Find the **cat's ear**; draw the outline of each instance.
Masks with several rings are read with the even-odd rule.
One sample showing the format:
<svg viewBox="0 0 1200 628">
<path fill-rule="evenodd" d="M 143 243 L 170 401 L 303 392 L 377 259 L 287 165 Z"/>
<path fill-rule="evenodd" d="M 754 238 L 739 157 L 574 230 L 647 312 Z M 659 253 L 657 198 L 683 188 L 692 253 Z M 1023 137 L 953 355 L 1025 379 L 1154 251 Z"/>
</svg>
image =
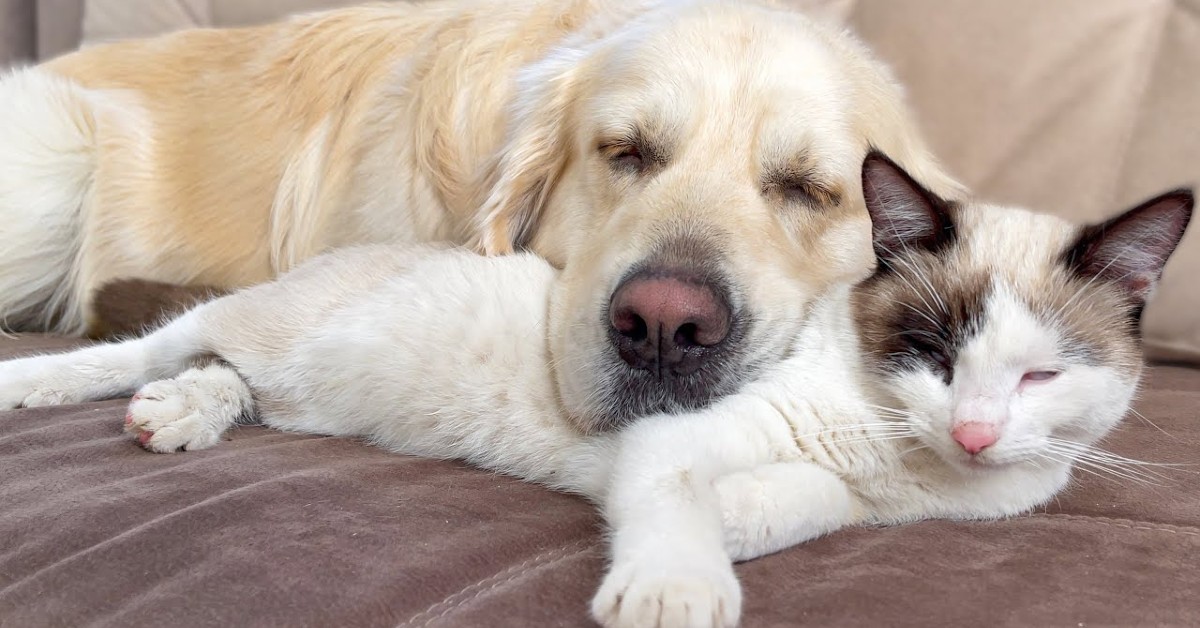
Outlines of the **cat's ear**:
<svg viewBox="0 0 1200 628">
<path fill-rule="evenodd" d="M 1067 251 L 1066 262 L 1081 274 L 1114 282 L 1126 291 L 1136 302 L 1145 303 L 1158 283 L 1165 265 L 1180 242 L 1190 221 L 1194 205 L 1194 195 L 1190 189 L 1180 189 L 1156 197 L 1106 222 L 1085 228 L 1079 238 Z"/>
<path fill-rule="evenodd" d="M 864 159 L 862 171 L 862 185 L 866 206 L 872 222 L 873 242 L 876 255 L 882 262 L 915 250 L 935 250 L 950 241 L 954 234 L 954 226 L 949 214 L 947 202 L 931 192 L 917 182 L 897 164 L 880 152 L 873 150 Z"/>
</svg>

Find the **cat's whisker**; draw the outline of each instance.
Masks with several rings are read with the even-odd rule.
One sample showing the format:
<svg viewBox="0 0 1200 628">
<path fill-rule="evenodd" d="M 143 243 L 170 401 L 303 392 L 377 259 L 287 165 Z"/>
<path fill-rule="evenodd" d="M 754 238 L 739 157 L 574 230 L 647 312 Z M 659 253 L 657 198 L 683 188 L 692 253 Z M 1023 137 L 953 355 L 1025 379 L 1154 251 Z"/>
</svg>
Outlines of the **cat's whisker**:
<svg viewBox="0 0 1200 628">
<path fill-rule="evenodd" d="M 1155 467 L 1171 469 L 1181 469 L 1192 465 L 1176 463 L 1161 463 L 1151 462 L 1125 457 L 1094 446 L 1051 437 L 1048 441 L 1059 446 L 1078 451 L 1116 463 L 1141 467 Z"/>
<path fill-rule="evenodd" d="M 916 413 L 904 410 L 882 406 L 868 404 L 867 407 L 885 416 L 889 415 L 894 418 L 903 419 L 909 423 L 925 425 L 930 422 Z"/>
<path fill-rule="evenodd" d="M 899 257 L 896 261 L 902 262 L 926 288 L 929 295 L 939 307 L 942 314 L 949 314 L 946 304 L 932 285 L 928 278 L 927 273 L 923 272 L 910 261 Z M 901 279 L 908 283 L 911 288 L 921 297 L 924 303 L 925 299 L 916 288 L 901 275 Z M 926 301 L 926 307 L 930 307 Z"/>
<path fill-rule="evenodd" d="M 1067 464 L 1074 470 L 1094 476 L 1108 482 L 1111 482 L 1119 485 L 1122 483 L 1117 480 L 1108 476 L 1074 464 L 1072 460 L 1066 459 L 1067 460 L 1048 457 L 1048 459 L 1060 464 Z"/>
<path fill-rule="evenodd" d="M 1096 472 L 1127 480 L 1131 482 L 1147 485 L 1161 486 L 1165 478 L 1160 475 L 1121 465 L 1117 465 L 1103 460 L 1090 457 L 1085 453 L 1063 448 L 1056 449 L 1052 446 L 1049 451 L 1059 455 L 1072 462 L 1075 467 L 1082 470 L 1090 469 Z"/>
<path fill-rule="evenodd" d="M 933 332 L 921 330 L 905 330 L 886 336 L 890 339 L 901 337 L 923 337 L 932 340 L 943 340 L 942 336 Z"/>
<path fill-rule="evenodd" d="M 1143 479 L 1149 482 L 1163 482 L 1170 481 L 1168 477 L 1162 474 L 1128 465 L 1116 464 L 1112 462 L 1090 457 L 1081 456 L 1075 458 L 1081 463 L 1085 462 L 1123 473 Z"/>
<path fill-rule="evenodd" d="M 1061 319 L 1064 315 L 1068 313 L 1068 309 L 1078 298 L 1084 294 L 1091 285 L 1101 277 L 1114 264 L 1124 255 L 1125 251 L 1123 249 L 1109 261 L 1100 271 L 1096 273 L 1065 302 L 1056 312 L 1054 318 Z"/>
<path fill-rule="evenodd" d="M 903 272 L 896 272 L 896 276 L 908 286 L 916 296 L 920 299 L 926 310 L 932 315 L 934 311 L 933 307 L 925 297 L 922 290 L 918 289 L 905 275 Z"/>
<path fill-rule="evenodd" d="M 916 424 L 925 425 L 924 421 L 917 420 L 914 416 L 896 415 L 892 417 L 888 417 L 889 422 L 893 425 L 903 425 Z"/>
<path fill-rule="evenodd" d="M 898 457 L 902 458 L 911 453 L 921 450 L 925 449 L 929 449 L 928 445 L 922 444 L 904 450 L 899 453 Z"/>
<path fill-rule="evenodd" d="M 1153 484 L 1136 478 L 1125 477 L 1105 467 L 1084 462 L 1069 454 L 1061 452 L 1049 452 L 1041 455 L 1060 464 L 1067 464 L 1073 469 L 1120 485 L 1122 479 L 1140 484 Z"/>
<path fill-rule="evenodd" d="M 1089 467 L 1101 473 L 1106 473 L 1112 476 L 1130 481 L 1137 484 L 1152 486 L 1162 486 L 1165 484 L 1151 476 L 1147 476 L 1143 474 L 1130 473 L 1125 470 L 1086 459 L 1076 457 L 1075 462 L 1076 468 Z"/>
<path fill-rule="evenodd" d="M 880 423 L 856 424 L 837 426 L 832 426 L 825 429 L 798 435 L 794 438 L 813 438 L 829 434 L 840 432 L 845 432 L 855 430 L 879 432 L 883 434 L 907 432 L 911 429 L 905 424 L 893 422 L 882 422 Z"/>
<path fill-rule="evenodd" d="M 1128 465 L 1118 464 L 1112 462 L 1091 458 L 1076 458 L 1079 460 L 1085 460 L 1093 464 L 1099 465 L 1114 470 L 1118 470 L 1124 473 L 1138 477 L 1152 483 L 1169 483 L 1173 480 L 1168 476 L 1151 470 Z"/>
<path fill-rule="evenodd" d="M 883 442 L 897 440 L 902 440 L 916 438 L 916 434 L 898 434 L 894 435 L 887 435 L 876 437 L 866 437 L 842 439 L 838 439 L 822 441 L 823 445 L 844 445 Z"/>
<path fill-rule="evenodd" d="M 877 411 L 892 413 L 907 416 L 912 416 L 916 414 L 914 412 L 889 407 L 871 404 L 867 404 L 867 407 Z"/>
<path fill-rule="evenodd" d="M 941 324 L 930 314 L 923 310 L 910 304 L 902 301 L 898 303 L 904 307 L 917 314 L 923 318 L 936 328 L 941 328 Z"/>
<path fill-rule="evenodd" d="M 1129 410 L 1131 414 L 1138 418 L 1145 423 L 1167 436 L 1177 440 L 1177 438 L 1150 420 L 1137 410 L 1131 407 Z"/>
<path fill-rule="evenodd" d="M 1151 463 L 1127 458 L 1101 450 L 1066 441 L 1050 441 L 1050 448 L 1077 458 L 1085 459 L 1116 466 L 1134 468 L 1140 468 L 1162 466 L 1170 466 L 1157 463 Z M 1155 473 L 1145 468 L 1144 473 Z"/>
</svg>

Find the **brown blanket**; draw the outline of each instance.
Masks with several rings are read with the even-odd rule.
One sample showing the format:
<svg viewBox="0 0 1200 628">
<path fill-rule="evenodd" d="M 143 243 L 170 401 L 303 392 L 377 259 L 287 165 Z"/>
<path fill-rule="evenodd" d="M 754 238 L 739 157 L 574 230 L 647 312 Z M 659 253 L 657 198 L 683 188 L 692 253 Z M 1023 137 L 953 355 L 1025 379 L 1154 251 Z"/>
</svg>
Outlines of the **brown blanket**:
<svg viewBox="0 0 1200 628">
<path fill-rule="evenodd" d="M 124 401 L 0 413 L 0 626 L 490 626 L 588 626 L 586 607 L 603 571 L 602 525 L 587 503 L 457 464 L 394 455 L 351 440 L 293 435 L 257 428 L 239 428 L 214 450 L 171 455 L 149 454 L 120 433 Z M 1163 486 L 1143 486 L 1078 474 L 1078 484 L 1054 503 L 1030 516 L 994 523 L 930 522 L 887 529 L 853 529 L 738 567 L 746 592 L 745 626 L 960 626 L 964 625 L 1065 626 L 1200 625 L 1200 467 L 1171 471 Z M 1152 372 L 1139 410 L 1163 431 L 1132 417 L 1107 443 L 1112 452 L 1160 462 L 1196 462 L 1199 443 L 1200 371 L 1160 366 Z M 0 341 L 0 357 L 69 346 L 68 341 L 29 337 Z"/>
</svg>

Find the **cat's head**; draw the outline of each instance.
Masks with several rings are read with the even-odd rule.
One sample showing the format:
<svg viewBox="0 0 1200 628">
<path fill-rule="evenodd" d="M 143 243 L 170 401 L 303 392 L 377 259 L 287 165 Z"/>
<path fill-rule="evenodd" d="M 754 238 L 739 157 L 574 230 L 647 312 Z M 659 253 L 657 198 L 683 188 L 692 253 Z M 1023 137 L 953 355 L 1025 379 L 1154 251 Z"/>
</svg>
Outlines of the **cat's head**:
<svg viewBox="0 0 1200 628">
<path fill-rule="evenodd" d="M 854 289 L 853 303 L 857 328 L 874 391 L 904 412 L 923 444 L 957 467 L 978 468 L 1051 458 L 1063 460 L 1064 443 L 1090 444 L 1106 434 L 1127 412 L 1143 370 L 1139 319 L 1167 261 L 1179 243 L 1191 218 L 1193 193 L 1183 189 L 1160 196 L 1102 224 L 1082 227 L 1048 215 L 982 204 L 955 204 L 934 196 L 883 155 L 872 153 L 864 162 L 863 187 L 872 220 L 877 272 Z"/>
</svg>

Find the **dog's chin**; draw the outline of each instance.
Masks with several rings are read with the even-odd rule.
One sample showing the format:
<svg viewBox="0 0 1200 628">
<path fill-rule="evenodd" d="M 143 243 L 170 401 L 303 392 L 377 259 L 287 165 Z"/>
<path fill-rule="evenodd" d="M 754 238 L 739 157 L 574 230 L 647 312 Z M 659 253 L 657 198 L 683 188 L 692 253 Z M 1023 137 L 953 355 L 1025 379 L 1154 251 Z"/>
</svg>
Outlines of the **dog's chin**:
<svg viewBox="0 0 1200 628">
<path fill-rule="evenodd" d="M 600 386 L 594 391 L 589 408 L 573 417 L 580 428 L 589 433 L 598 433 L 616 430 L 636 421 L 661 414 L 675 414 L 702 410 L 721 398 L 734 393 L 753 376 L 754 369 L 748 368 L 732 371 L 719 378 L 695 376 L 688 376 L 660 379 L 649 372 L 626 367 L 622 364 L 620 368 L 613 368 Z"/>
</svg>

